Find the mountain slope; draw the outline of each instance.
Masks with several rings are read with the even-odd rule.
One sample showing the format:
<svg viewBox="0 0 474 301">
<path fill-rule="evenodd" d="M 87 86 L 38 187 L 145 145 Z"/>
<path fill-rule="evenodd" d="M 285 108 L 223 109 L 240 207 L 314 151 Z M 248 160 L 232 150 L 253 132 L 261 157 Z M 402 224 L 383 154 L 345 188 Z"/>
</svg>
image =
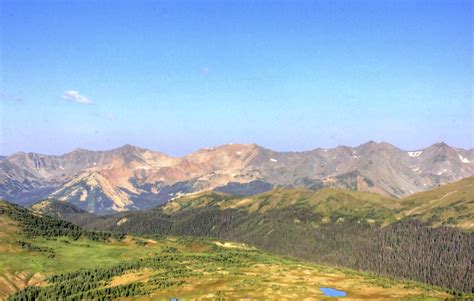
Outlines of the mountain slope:
<svg viewBox="0 0 474 301">
<path fill-rule="evenodd" d="M 473 233 L 464 233 L 454 228 L 430 228 L 417 221 L 406 220 L 395 222 L 383 227 L 371 222 L 370 215 L 362 219 L 343 212 L 332 215 L 327 218 L 305 206 L 292 205 L 285 208 L 268 210 L 262 213 L 249 213 L 243 210 L 231 209 L 221 209 L 216 206 L 204 206 L 168 214 L 158 210 L 128 212 L 102 218 L 88 223 L 88 227 L 99 229 L 130 232 L 140 234 L 202 236 L 247 243 L 279 255 L 287 255 L 310 261 L 372 272 L 381 275 L 411 279 L 441 286 L 460 291 L 471 292 L 472 275 L 471 248 L 474 238 Z"/>
<path fill-rule="evenodd" d="M 267 191 L 274 187 L 305 187 L 315 190 L 327 187 L 342 188 L 358 191 L 373 192 L 387 196 L 405 196 L 474 175 L 474 150 L 465 150 L 453 148 L 443 143 L 438 143 L 422 150 L 404 151 L 387 143 L 369 142 L 357 147 L 340 146 L 332 149 L 319 149 L 303 152 L 277 152 L 252 144 L 230 144 L 212 148 L 202 149 L 181 158 L 177 158 L 129 145 L 108 151 L 91 151 L 79 149 L 61 156 L 52 156 L 30 153 L 18 153 L 0 160 L 0 197 L 22 204 L 31 204 L 40 199 L 49 198 L 69 201 L 82 209 L 99 214 L 107 214 L 112 212 L 150 208 L 180 196 L 214 189 L 242 195 L 250 195 Z"/>
<path fill-rule="evenodd" d="M 398 300 L 402 298 L 416 298 L 420 300 L 442 300 L 449 296 L 444 290 L 414 282 L 394 280 L 348 270 L 320 266 L 267 254 L 245 244 L 179 237 L 142 238 L 129 236 L 113 239 L 110 235 L 87 231 L 54 218 L 40 216 L 18 206 L 0 200 L 0 300 L 8 296 L 10 300 L 109 299 L 134 300 L 138 297 L 142 300 L 151 300 L 176 298 L 191 299 L 213 298 L 244 299 L 249 297 L 261 299 L 324 298 L 320 288 L 333 287 L 347 292 L 346 300 L 370 299 L 375 295 L 386 300 Z M 42 226 L 43 231 L 32 232 L 31 220 Z M 56 229 L 60 232 L 49 231 Z"/>
<path fill-rule="evenodd" d="M 264 213 L 270 210 L 279 209 L 283 210 L 289 208 L 296 207 L 305 207 L 312 212 L 317 214 L 325 221 L 336 220 L 345 216 L 356 218 L 360 221 L 374 223 L 387 224 L 396 220 L 396 211 L 400 206 L 397 199 L 385 197 L 377 194 L 364 192 L 351 191 L 342 189 L 326 188 L 316 191 L 316 192 L 306 188 L 279 188 L 253 196 L 239 197 L 215 192 L 205 193 L 174 199 L 159 209 L 169 214 L 207 207 L 216 207 L 222 210 L 231 209 L 242 211 L 249 213 Z"/>
<path fill-rule="evenodd" d="M 46 199 L 38 202 L 29 206 L 29 209 L 35 213 L 42 214 L 40 215 L 53 217 L 64 220 L 69 221 L 75 224 L 80 224 L 82 220 L 87 220 L 94 219 L 96 216 L 93 214 L 81 209 L 77 207 L 72 204 L 65 201 L 59 201 L 50 199 Z"/>
<path fill-rule="evenodd" d="M 470 177 L 457 182 L 441 186 L 432 190 L 411 195 L 402 199 L 400 205 L 404 208 L 401 212 L 403 216 L 410 216 L 428 222 L 434 226 L 444 225 L 453 226 L 472 231 L 474 228 L 474 177 Z"/>
<path fill-rule="evenodd" d="M 464 227 L 464 220 L 473 221 L 474 213 L 471 205 L 460 214 L 451 216 L 456 209 L 456 204 L 470 205 L 470 199 L 464 199 L 466 195 L 471 196 L 472 179 L 466 179 L 456 183 L 443 186 L 427 193 L 425 199 L 417 197 L 413 200 L 389 198 L 377 194 L 329 188 L 313 191 L 305 188 L 277 189 L 257 195 L 238 197 L 215 191 L 186 196 L 169 201 L 166 205 L 150 210 L 121 213 L 82 221 L 83 225 L 92 229 L 144 234 L 167 235 L 183 235 L 211 237 L 247 243 L 281 255 L 288 255 L 311 261 L 373 272 L 378 274 L 407 278 L 467 292 L 472 292 L 472 275 L 471 248 L 474 238 L 472 227 Z M 452 191 L 465 191 L 465 193 L 451 194 L 450 205 L 433 201 L 431 209 L 424 208 L 430 201 L 429 195 L 440 196 L 445 195 Z M 419 212 L 430 212 L 439 210 L 450 214 L 440 215 L 442 219 L 439 224 L 427 223 Z M 454 226 L 468 231 L 464 232 Z"/>
</svg>

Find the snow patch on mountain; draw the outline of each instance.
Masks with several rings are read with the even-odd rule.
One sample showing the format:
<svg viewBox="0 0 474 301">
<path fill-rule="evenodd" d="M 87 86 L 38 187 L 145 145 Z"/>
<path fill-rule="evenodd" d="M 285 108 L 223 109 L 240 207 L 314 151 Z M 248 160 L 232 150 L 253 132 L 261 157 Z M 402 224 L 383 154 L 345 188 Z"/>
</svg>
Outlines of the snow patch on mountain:
<svg viewBox="0 0 474 301">
<path fill-rule="evenodd" d="M 413 152 L 408 152 L 408 155 L 411 157 L 418 157 L 424 152 L 422 151 L 415 151 Z"/>
</svg>

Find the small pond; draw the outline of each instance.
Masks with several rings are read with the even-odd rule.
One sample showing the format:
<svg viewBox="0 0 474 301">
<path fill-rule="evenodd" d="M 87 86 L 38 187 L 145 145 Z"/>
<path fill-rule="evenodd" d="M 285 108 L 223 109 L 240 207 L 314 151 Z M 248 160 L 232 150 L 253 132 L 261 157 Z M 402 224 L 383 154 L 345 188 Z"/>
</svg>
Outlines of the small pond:
<svg viewBox="0 0 474 301">
<path fill-rule="evenodd" d="M 347 293 L 343 291 L 334 289 L 332 288 L 320 288 L 324 295 L 330 297 L 343 297 L 347 295 Z"/>
</svg>

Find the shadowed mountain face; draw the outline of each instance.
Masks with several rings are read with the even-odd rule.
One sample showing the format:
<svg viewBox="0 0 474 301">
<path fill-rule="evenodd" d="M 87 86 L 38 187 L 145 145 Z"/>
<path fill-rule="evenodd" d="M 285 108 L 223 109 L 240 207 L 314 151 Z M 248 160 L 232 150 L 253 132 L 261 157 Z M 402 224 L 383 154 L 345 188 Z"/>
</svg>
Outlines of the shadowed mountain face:
<svg viewBox="0 0 474 301">
<path fill-rule="evenodd" d="M 161 153 L 128 145 L 108 151 L 91 151 L 79 149 L 60 156 L 51 156 L 32 153 L 17 153 L 0 160 L 0 197 L 21 204 L 30 204 L 42 198 L 51 198 L 69 202 L 87 211 L 101 214 L 120 211 L 148 208 L 158 205 L 178 196 L 212 189 L 243 195 L 250 195 L 268 190 L 273 187 L 305 187 L 315 190 L 326 187 L 337 187 L 378 193 L 383 195 L 401 197 L 474 175 L 474 151 L 453 148 L 443 143 L 438 143 L 421 150 L 405 151 L 387 143 L 370 142 L 356 147 L 341 146 L 331 149 L 317 149 L 305 152 L 277 152 L 254 145 L 230 144 L 214 148 L 202 149 L 181 158 L 172 157 Z"/>
</svg>

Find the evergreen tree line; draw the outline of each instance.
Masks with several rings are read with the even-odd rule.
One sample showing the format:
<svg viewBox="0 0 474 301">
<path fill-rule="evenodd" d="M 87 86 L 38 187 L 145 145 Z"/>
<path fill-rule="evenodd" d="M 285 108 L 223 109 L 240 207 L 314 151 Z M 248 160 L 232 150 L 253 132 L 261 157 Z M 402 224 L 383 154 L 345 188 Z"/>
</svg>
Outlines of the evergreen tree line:
<svg viewBox="0 0 474 301">
<path fill-rule="evenodd" d="M 17 240 L 17 244 L 24 249 L 28 251 L 42 253 L 46 253 L 48 258 L 53 258 L 55 257 L 55 253 L 53 249 L 52 248 L 44 247 L 37 246 L 25 241 Z"/>
<path fill-rule="evenodd" d="M 95 241 L 105 241 L 112 238 L 115 239 L 120 240 L 124 238 L 124 234 L 98 231 L 89 231 L 72 223 L 53 217 L 34 214 L 30 211 L 20 206 L 12 204 L 4 205 L 0 206 L 0 215 L 5 215 L 20 223 L 23 231 L 27 237 L 35 237 L 39 236 L 44 237 L 51 237 L 66 236 L 76 240 L 82 236 Z"/>
<path fill-rule="evenodd" d="M 96 229 L 141 234 L 202 236 L 247 243 L 277 254 L 291 256 L 320 263 L 373 272 L 379 275 L 391 276 L 414 280 L 447 288 L 452 292 L 473 292 L 472 248 L 474 240 L 474 233 L 466 233 L 450 227 L 431 228 L 416 220 L 402 220 L 383 227 L 379 224 L 369 224 L 366 219 L 336 213 L 330 216 L 330 221 L 324 221 L 321 215 L 302 205 L 296 205 L 283 209 L 275 209 L 262 213 L 249 213 L 233 209 L 222 209 L 210 206 L 182 211 L 172 215 L 165 214 L 160 210 L 126 213 L 127 222 L 117 225 L 122 216 L 104 217 L 90 225 Z"/>
</svg>

